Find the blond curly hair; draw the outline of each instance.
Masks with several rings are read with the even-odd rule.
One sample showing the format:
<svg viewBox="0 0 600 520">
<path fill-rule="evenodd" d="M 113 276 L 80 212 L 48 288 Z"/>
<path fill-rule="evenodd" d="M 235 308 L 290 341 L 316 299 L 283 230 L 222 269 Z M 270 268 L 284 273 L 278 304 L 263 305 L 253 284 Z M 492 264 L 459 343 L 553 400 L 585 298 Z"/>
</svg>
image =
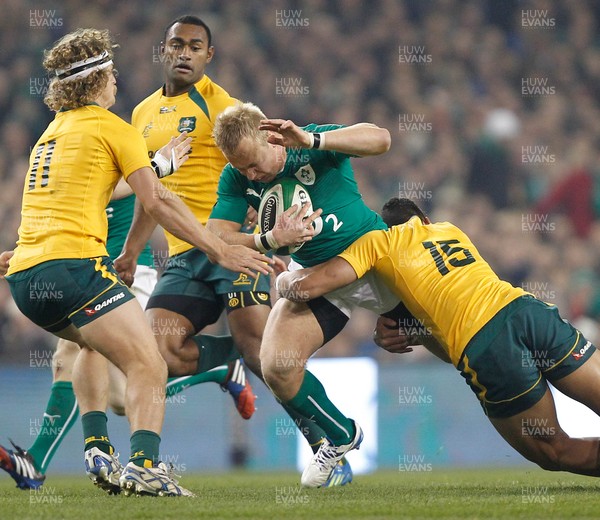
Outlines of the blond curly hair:
<svg viewBox="0 0 600 520">
<path fill-rule="evenodd" d="M 52 77 L 44 102 L 51 110 L 70 109 L 77 108 L 91 103 L 98 98 L 106 86 L 111 71 L 107 69 L 94 71 L 87 76 L 66 81 L 59 80 L 56 76 L 56 71 L 66 68 L 73 63 L 99 55 L 106 50 L 111 60 L 113 56 L 113 49 L 118 46 L 113 43 L 108 30 L 101 30 L 90 28 L 84 29 L 80 28 L 58 40 L 50 50 L 44 50 L 43 66 Z"/>
<path fill-rule="evenodd" d="M 239 102 L 234 105 L 228 107 L 221 113 L 217 117 L 214 125 L 212 134 L 216 144 L 226 156 L 230 156 L 234 154 L 241 140 L 246 137 L 254 140 L 258 143 L 267 143 L 268 132 L 264 130 L 259 130 L 260 121 L 267 118 L 262 111 L 255 105 L 249 102 Z"/>
</svg>

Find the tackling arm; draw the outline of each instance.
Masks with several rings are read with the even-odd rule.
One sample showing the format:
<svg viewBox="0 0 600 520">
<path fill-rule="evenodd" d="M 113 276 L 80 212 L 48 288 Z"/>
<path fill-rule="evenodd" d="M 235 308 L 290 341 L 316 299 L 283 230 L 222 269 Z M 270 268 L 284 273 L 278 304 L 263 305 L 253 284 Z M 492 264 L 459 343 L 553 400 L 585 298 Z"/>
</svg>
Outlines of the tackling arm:
<svg viewBox="0 0 600 520">
<path fill-rule="evenodd" d="M 278 276 L 276 282 L 276 288 L 279 295 L 292 301 L 307 301 L 316 298 L 341 287 L 348 285 L 357 279 L 357 274 L 348 262 L 340 257 L 336 257 L 314 267 L 289 272 L 285 272 Z"/>
</svg>

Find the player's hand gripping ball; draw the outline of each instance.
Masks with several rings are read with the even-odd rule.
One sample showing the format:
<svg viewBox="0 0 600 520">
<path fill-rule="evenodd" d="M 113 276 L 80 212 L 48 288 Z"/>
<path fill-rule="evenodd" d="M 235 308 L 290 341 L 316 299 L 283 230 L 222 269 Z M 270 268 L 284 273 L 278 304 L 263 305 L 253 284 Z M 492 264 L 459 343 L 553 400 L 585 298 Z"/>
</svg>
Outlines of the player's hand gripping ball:
<svg viewBox="0 0 600 520">
<path fill-rule="evenodd" d="M 294 205 L 298 205 L 298 212 L 305 203 L 309 205 L 306 217 L 310 216 L 313 212 L 312 202 L 306 188 L 298 181 L 294 178 L 283 178 L 267 190 L 262 197 L 258 212 L 259 227 L 261 233 L 266 233 L 274 228 L 278 218 L 282 213 Z M 273 252 L 279 255 L 289 255 L 299 250 L 305 243 L 299 243 L 289 246 L 281 247 Z"/>
</svg>

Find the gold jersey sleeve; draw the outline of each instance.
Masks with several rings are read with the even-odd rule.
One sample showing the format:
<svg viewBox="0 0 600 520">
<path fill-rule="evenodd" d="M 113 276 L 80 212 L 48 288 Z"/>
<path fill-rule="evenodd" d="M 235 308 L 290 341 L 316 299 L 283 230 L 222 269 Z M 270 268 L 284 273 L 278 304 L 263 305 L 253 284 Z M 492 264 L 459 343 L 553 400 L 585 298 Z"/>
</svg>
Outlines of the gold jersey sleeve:
<svg viewBox="0 0 600 520">
<path fill-rule="evenodd" d="M 164 97 L 162 88 L 141 102 L 134 110 L 132 117 L 132 124 L 141 131 L 146 141 L 149 156 L 153 157 L 157 150 L 167 143 L 171 137 L 175 136 L 186 130 L 192 139 L 190 156 L 178 171 L 162 180 L 165 187 L 179 196 L 202 224 L 206 224 L 216 200 L 218 182 L 221 172 L 227 162 L 211 136 L 216 116 L 228 106 L 235 104 L 236 100 L 205 75 L 189 92 L 173 97 Z M 169 247 L 169 255 L 172 256 L 189 250 L 193 246 L 165 231 Z"/>
<path fill-rule="evenodd" d="M 22 204 L 22 217 L 16 251 L 10 263 L 9 275 L 49 260 L 86 258 L 106 255 L 107 221 L 105 209 L 117 182 L 121 176 L 127 177 L 140 168 L 150 166 L 143 138 L 137 130 L 114 114 L 96 105 L 89 105 L 83 107 L 58 113 L 33 148 L 25 180 Z"/>
<path fill-rule="evenodd" d="M 423 224 L 418 217 L 414 217 L 405 224 L 393 227 L 386 231 L 373 231 L 363 236 L 339 255 L 350 263 L 360 279 L 369 269 L 375 269 L 377 273 L 404 303 L 409 310 L 440 343 L 448 354 L 454 365 L 458 364 L 463 351 L 469 341 L 495 314 L 513 300 L 526 294 L 524 290 L 499 279 L 466 235 L 457 227 L 449 223 Z"/>
</svg>

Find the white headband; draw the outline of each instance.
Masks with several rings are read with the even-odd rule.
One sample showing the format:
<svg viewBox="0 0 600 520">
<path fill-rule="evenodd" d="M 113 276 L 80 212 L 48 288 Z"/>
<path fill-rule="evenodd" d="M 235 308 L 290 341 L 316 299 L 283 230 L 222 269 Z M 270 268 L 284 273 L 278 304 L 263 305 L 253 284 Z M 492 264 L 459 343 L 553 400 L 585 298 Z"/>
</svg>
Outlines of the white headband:
<svg viewBox="0 0 600 520">
<path fill-rule="evenodd" d="M 108 51 L 105 51 L 99 55 L 91 57 L 71 64 L 67 67 L 63 69 L 59 69 L 54 72 L 59 81 L 67 81 L 73 79 L 86 77 L 94 71 L 105 69 L 113 63 L 109 56 Z"/>
</svg>

